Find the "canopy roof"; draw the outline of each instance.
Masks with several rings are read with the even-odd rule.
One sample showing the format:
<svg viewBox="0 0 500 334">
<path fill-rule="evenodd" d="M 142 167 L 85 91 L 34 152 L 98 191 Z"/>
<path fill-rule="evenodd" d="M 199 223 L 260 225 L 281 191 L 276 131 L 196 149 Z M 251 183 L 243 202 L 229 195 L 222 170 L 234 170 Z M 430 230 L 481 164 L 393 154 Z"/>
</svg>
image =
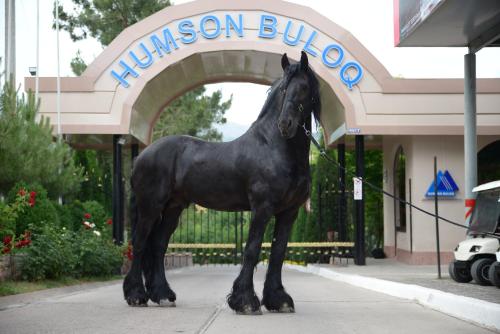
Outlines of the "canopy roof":
<svg viewBox="0 0 500 334">
<path fill-rule="evenodd" d="M 486 46 L 500 46 L 500 0 L 482 0 L 478 1 L 460 0 L 394 0 L 395 45 L 402 47 L 470 47 L 473 53 Z"/>
</svg>

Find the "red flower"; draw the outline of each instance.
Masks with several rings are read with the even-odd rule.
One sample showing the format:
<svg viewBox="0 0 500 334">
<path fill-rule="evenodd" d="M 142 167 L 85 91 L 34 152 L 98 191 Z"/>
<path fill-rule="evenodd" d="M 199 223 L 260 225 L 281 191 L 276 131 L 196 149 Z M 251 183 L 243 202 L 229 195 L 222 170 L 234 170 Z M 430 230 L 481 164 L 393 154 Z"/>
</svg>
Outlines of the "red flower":
<svg viewBox="0 0 500 334">
<path fill-rule="evenodd" d="M 4 247 L 2 251 L 3 254 L 7 254 L 11 251 L 10 247 Z"/>
<path fill-rule="evenodd" d="M 127 248 L 124 253 L 124 254 L 131 262 L 133 259 L 133 251 L 131 243 L 129 243 Z"/>
<path fill-rule="evenodd" d="M 29 205 L 30 207 L 34 207 L 35 203 L 35 199 L 34 197 L 30 197 L 29 201 Z"/>
<path fill-rule="evenodd" d="M 107 220 L 106 223 L 108 225 L 112 225 L 112 219 L 111 218 Z"/>
<path fill-rule="evenodd" d="M 37 193 L 35 191 L 31 191 L 30 194 L 30 198 L 34 198 L 33 199 L 35 198 Z"/>
<path fill-rule="evenodd" d="M 91 214 L 89 213 L 85 213 L 84 216 L 85 219 L 90 219 L 91 218 Z"/>
<path fill-rule="evenodd" d="M 26 192 L 25 192 L 24 188 L 20 188 L 20 191 L 19 189 L 18 193 L 20 196 L 25 196 Z"/>
<path fill-rule="evenodd" d="M 3 240 L 3 244 L 5 245 L 9 245 L 12 241 L 12 236 L 8 235 L 9 236 L 4 236 Z"/>
</svg>

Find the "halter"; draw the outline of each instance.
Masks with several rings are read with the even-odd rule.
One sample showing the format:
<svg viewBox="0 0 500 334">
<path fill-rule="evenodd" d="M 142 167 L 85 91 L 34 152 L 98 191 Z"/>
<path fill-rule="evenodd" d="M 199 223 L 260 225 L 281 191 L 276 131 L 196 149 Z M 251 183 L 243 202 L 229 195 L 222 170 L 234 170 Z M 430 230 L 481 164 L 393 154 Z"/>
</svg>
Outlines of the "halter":
<svg viewBox="0 0 500 334">
<path fill-rule="evenodd" d="M 305 122 L 303 118 L 304 118 L 304 112 L 306 109 L 302 103 L 299 103 L 297 107 L 298 111 L 301 113 L 303 122 L 302 126 L 305 127 Z M 282 90 L 281 88 L 281 92 L 285 97 L 287 90 L 288 86 L 293 78 L 293 75 L 286 79 L 288 80 L 284 80 L 284 83 L 286 83 L 285 87 Z M 309 105 L 313 105 L 315 101 L 313 96 L 311 99 Z M 285 100 L 283 100 L 282 107 L 284 106 Z M 312 110 L 311 108 L 311 115 L 314 111 L 313 108 Z M 283 87 L 283 82 L 282 85 Z"/>
</svg>

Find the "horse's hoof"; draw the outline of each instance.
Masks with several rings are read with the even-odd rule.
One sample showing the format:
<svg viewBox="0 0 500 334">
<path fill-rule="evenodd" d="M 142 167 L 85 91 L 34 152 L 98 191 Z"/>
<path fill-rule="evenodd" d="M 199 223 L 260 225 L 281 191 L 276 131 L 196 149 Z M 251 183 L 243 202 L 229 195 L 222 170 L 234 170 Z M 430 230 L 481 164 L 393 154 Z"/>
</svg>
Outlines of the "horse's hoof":
<svg viewBox="0 0 500 334">
<path fill-rule="evenodd" d="M 147 307 L 147 300 L 140 298 L 128 298 L 127 301 L 128 305 L 134 307 Z"/>
<path fill-rule="evenodd" d="M 295 313 L 294 307 L 293 306 L 289 306 L 288 303 L 284 303 L 279 309 L 278 312 L 281 313 Z"/>
<path fill-rule="evenodd" d="M 256 309 L 257 310 L 252 310 L 252 306 L 251 305 L 247 305 L 242 308 L 244 309 L 240 311 L 236 311 L 236 314 L 241 315 L 262 315 L 262 312 L 260 308 Z"/>
<path fill-rule="evenodd" d="M 161 299 L 158 304 L 161 307 L 176 307 L 176 305 L 175 301 L 171 301 L 167 299 Z"/>
</svg>

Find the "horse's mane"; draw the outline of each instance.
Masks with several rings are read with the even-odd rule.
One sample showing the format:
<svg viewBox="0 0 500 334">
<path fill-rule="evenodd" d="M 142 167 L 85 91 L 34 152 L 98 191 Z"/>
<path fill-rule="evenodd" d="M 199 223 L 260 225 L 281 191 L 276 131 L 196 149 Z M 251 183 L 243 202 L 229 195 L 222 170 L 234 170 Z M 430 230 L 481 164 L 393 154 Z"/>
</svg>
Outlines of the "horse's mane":
<svg viewBox="0 0 500 334">
<path fill-rule="evenodd" d="M 269 109 L 270 105 L 275 99 L 277 94 L 283 87 L 287 87 L 290 81 L 300 70 L 300 63 L 295 63 L 290 65 L 284 76 L 274 81 L 268 91 L 268 96 L 264 105 L 258 117 L 258 119 L 262 118 L 266 114 Z M 320 97 L 319 86 L 319 82 L 314 73 L 309 67 L 306 72 L 311 91 L 312 103 L 312 112 L 316 122 L 316 124 L 320 124 L 321 102 Z"/>
</svg>

